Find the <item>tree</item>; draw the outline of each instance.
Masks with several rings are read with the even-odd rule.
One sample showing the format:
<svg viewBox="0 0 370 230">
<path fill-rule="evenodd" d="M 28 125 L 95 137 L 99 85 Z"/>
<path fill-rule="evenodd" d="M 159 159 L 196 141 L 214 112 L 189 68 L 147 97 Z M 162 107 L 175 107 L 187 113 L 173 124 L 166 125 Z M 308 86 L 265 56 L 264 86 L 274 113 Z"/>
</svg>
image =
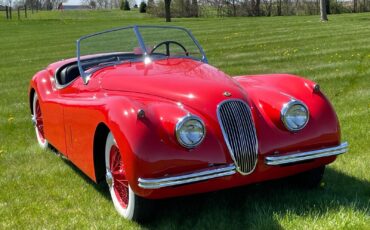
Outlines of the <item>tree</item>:
<svg viewBox="0 0 370 230">
<path fill-rule="evenodd" d="M 108 0 L 96 0 L 97 6 L 97 8 L 102 8 L 100 9 L 104 8 L 107 8 L 109 3 Z"/>
<path fill-rule="evenodd" d="M 326 9 L 326 0 L 320 0 L 320 11 L 321 21 L 328 21 L 328 19 Z"/>
<path fill-rule="evenodd" d="M 92 9 L 96 9 L 97 6 L 96 2 L 92 0 L 93 1 L 90 1 L 89 5 Z"/>
<path fill-rule="evenodd" d="M 326 0 L 326 10 L 327 14 L 331 14 L 330 5 L 330 0 Z"/>
<path fill-rule="evenodd" d="M 190 17 L 191 15 L 191 5 L 190 0 L 185 0 L 184 3 L 184 9 L 182 13 L 182 15 L 186 17 Z"/>
<path fill-rule="evenodd" d="M 139 12 L 142 13 L 146 13 L 147 4 L 143 1 L 140 3 Z"/>
<path fill-rule="evenodd" d="M 44 4 L 44 8 L 47 10 L 52 10 L 53 8 L 53 6 L 51 0 L 46 0 Z"/>
<path fill-rule="evenodd" d="M 254 15 L 256 16 L 260 16 L 260 0 L 256 0 L 255 2 L 254 9 Z"/>
<path fill-rule="evenodd" d="M 154 0 L 148 0 L 147 5 L 147 11 L 148 13 L 152 13 L 154 9 L 156 6 L 154 2 Z"/>
<path fill-rule="evenodd" d="M 277 7 L 277 14 L 278 16 L 282 16 L 282 0 L 278 0 Z"/>
<path fill-rule="evenodd" d="M 128 10 L 129 12 L 130 8 L 130 5 L 128 1 L 129 0 L 125 0 L 124 3 L 123 11 L 124 10 Z"/>
<path fill-rule="evenodd" d="M 191 9 L 191 16 L 194 17 L 198 17 L 199 15 L 199 9 L 197 0 L 192 0 Z"/>
<path fill-rule="evenodd" d="M 236 16 L 236 0 L 231 0 L 232 12 L 233 12 L 232 14 L 235 18 Z"/>
<path fill-rule="evenodd" d="M 120 7 L 121 11 L 122 10 L 128 11 L 127 10 L 129 11 L 130 9 L 130 5 L 128 1 L 129 0 L 121 0 Z"/>
<path fill-rule="evenodd" d="M 165 14 L 166 22 L 171 22 L 171 15 L 170 8 L 171 0 L 164 0 L 165 6 Z"/>
<path fill-rule="evenodd" d="M 52 5 L 55 10 L 61 3 L 65 3 L 68 1 L 66 0 L 50 0 L 50 2 Z"/>
</svg>

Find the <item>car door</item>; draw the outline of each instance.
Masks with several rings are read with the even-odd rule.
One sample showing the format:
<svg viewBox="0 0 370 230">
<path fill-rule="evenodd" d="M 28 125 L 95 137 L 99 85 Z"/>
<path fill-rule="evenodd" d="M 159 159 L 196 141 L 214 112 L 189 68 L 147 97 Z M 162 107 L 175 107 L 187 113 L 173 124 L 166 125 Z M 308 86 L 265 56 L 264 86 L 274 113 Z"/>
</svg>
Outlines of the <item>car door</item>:
<svg viewBox="0 0 370 230">
<path fill-rule="evenodd" d="M 96 116 L 93 110 L 93 106 L 95 99 L 94 95 L 95 95 L 97 87 L 93 83 L 86 85 L 83 83 L 82 78 L 79 77 L 67 87 L 60 91 L 59 97 L 63 102 L 63 116 L 67 150 L 67 154 L 69 159 L 84 172 L 91 177 L 94 175 L 93 162 L 93 141 L 96 124 Z"/>
</svg>

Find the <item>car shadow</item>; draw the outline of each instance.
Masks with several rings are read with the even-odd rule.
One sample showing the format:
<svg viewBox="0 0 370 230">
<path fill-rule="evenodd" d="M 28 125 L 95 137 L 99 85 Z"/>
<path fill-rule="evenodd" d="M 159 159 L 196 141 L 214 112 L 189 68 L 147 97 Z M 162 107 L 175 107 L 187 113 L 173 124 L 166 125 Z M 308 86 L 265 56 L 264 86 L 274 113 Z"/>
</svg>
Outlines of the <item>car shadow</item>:
<svg viewBox="0 0 370 230">
<path fill-rule="evenodd" d="M 88 184 L 90 185 L 106 199 L 109 200 L 111 200 L 110 193 L 109 195 L 108 187 L 106 183 L 100 183 L 98 184 L 96 183 L 79 169 L 78 167 L 74 165 L 71 161 L 64 157 L 64 156 L 53 149 L 52 149 L 56 155 L 60 157 L 64 162 L 67 165 L 78 175 Z"/>
<path fill-rule="evenodd" d="M 350 176 L 331 168 L 327 168 L 325 172 L 323 181 L 319 187 L 314 189 L 304 189 L 294 185 L 285 179 L 271 181 L 230 189 L 196 195 L 160 200 L 156 200 L 150 201 L 153 208 L 151 216 L 147 222 L 141 224 L 142 228 L 155 229 L 256 229 L 283 229 L 277 218 L 283 218 L 287 215 L 302 216 L 306 216 L 310 214 L 317 216 L 324 216 L 330 212 L 339 210 L 342 206 L 370 215 L 369 201 L 370 193 L 370 184 L 366 181 Z M 82 172 L 71 162 L 66 159 L 63 159 L 85 182 L 89 184 L 107 200 L 111 200 L 107 185 L 104 183 L 96 184 Z"/>
<path fill-rule="evenodd" d="M 305 189 L 297 187 L 286 180 L 277 180 L 231 189 L 198 195 L 169 199 L 156 202 L 155 212 L 149 223 L 143 224 L 143 226 L 152 229 L 166 229 L 170 228 L 183 229 L 282 229 L 277 218 L 283 218 L 287 215 L 302 216 L 306 216 L 311 214 L 315 216 L 324 216 L 330 212 L 338 210 L 343 207 L 370 214 L 369 207 L 370 183 L 358 179 L 331 168 L 327 168 L 321 186 L 314 189 Z"/>
</svg>

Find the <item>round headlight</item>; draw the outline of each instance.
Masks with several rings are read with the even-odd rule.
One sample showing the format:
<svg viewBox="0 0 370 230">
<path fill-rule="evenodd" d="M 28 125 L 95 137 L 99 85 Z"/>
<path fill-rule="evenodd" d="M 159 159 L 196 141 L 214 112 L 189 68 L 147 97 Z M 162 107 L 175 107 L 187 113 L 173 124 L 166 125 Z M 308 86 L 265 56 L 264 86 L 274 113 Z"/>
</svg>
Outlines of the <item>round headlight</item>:
<svg viewBox="0 0 370 230">
<path fill-rule="evenodd" d="M 287 129 L 291 131 L 296 131 L 300 130 L 304 128 L 308 122 L 309 118 L 309 112 L 306 105 L 305 104 L 301 102 L 296 100 L 292 100 L 284 105 L 281 111 L 281 117 L 282 121 Z"/>
<path fill-rule="evenodd" d="M 203 122 L 200 118 L 193 115 L 188 115 L 181 118 L 176 125 L 176 136 L 179 143 L 183 146 L 187 148 L 194 148 L 200 144 L 203 140 L 206 132 L 205 127 Z"/>
</svg>

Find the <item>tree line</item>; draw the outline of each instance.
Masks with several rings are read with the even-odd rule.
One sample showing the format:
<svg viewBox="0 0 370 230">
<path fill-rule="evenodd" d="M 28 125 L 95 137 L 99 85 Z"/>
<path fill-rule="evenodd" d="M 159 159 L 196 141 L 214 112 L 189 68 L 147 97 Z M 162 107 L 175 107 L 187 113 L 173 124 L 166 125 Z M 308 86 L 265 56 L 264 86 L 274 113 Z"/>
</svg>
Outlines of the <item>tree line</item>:
<svg viewBox="0 0 370 230">
<path fill-rule="evenodd" d="M 356 12 L 366 12 L 370 11 L 370 0 L 143 0 L 140 6 L 140 13 L 146 12 L 154 16 L 166 18 L 166 21 L 170 21 L 172 17 L 225 17 L 248 16 L 275 16 L 298 15 L 314 15 L 321 14 L 322 19 L 325 20 L 327 14 L 349 13 Z M 56 9 L 68 0 L 0 0 L 0 5 L 12 7 L 22 6 L 26 6 L 33 9 L 40 9 L 47 10 Z M 92 9 L 114 9 L 119 8 L 124 10 L 128 10 L 132 7 L 136 6 L 136 0 L 81 0 L 81 4 L 89 6 Z"/>
<path fill-rule="evenodd" d="M 31 9 L 46 10 L 48 10 L 57 9 L 60 4 L 63 3 L 67 2 L 67 0 L 0 0 L 0 5 L 2 5 L 14 8 L 21 7 L 25 6 Z"/>
<path fill-rule="evenodd" d="M 166 17 L 169 13 L 169 18 L 174 17 L 225 17 L 248 16 L 276 16 L 299 15 L 315 15 L 320 14 L 320 4 L 323 3 L 322 7 L 325 9 L 325 13 L 329 14 L 333 14 L 357 12 L 366 12 L 370 11 L 370 0 L 326 0 L 322 1 L 318 0 L 162 0 L 156 1 L 152 0 L 148 0 L 148 7 L 147 12 L 158 17 Z M 166 4 L 169 10 L 166 14 Z"/>
</svg>

